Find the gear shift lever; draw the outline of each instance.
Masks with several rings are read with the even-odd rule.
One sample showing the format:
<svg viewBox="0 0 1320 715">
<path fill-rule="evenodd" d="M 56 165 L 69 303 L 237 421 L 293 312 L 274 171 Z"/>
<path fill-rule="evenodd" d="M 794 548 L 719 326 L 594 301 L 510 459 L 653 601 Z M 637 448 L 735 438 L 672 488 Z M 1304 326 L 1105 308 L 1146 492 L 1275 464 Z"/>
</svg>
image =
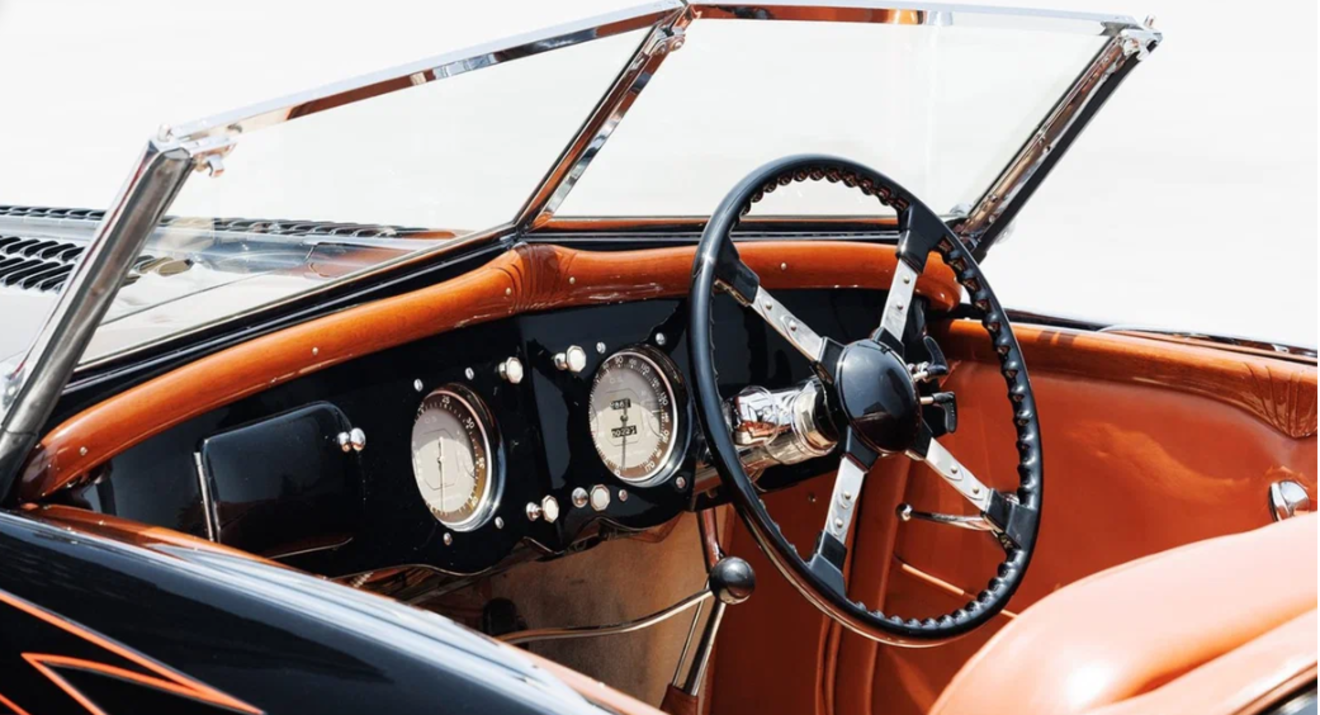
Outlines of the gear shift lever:
<svg viewBox="0 0 1320 715">
<path fill-rule="evenodd" d="M 704 680 L 710 657 L 724 612 L 728 605 L 735 605 L 743 602 L 752 595 L 756 584 L 755 572 L 746 561 L 740 558 L 726 556 L 718 560 L 709 570 L 707 589 L 714 599 L 714 607 L 703 629 L 685 679 L 681 677 L 700 615 L 699 611 L 694 616 L 692 628 L 679 659 L 679 664 L 674 680 L 668 687 L 660 708 L 672 715 L 696 713 L 700 687 Z"/>
</svg>

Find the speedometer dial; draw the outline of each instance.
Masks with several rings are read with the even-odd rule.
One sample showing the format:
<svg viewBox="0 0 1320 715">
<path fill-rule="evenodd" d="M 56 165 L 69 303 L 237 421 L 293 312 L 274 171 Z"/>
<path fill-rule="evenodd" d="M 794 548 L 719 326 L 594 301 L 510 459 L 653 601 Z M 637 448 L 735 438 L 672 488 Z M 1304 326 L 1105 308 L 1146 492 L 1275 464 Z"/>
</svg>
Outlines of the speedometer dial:
<svg viewBox="0 0 1320 715">
<path fill-rule="evenodd" d="M 469 531 L 484 524 L 496 507 L 496 491 L 493 477 L 489 417 L 484 405 L 476 395 L 461 386 L 451 385 L 434 391 L 425 397 L 415 419 L 411 441 L 413 469 L 419 491 L 429 510 L 445 526 L 456 531 Z"/>
<path fill-rule="evenodd" d="M 590 396 L 589 418 L 591 435 L 598 454 L 608 469 L 621 480 L 639 486 L 647 486 L 664 481 L 672 474 L 676 466 L 675 449 L 681 431 L 680 419 L 684 412 L 680 409 L 677 374 L 668 358 L 657 352 L 641 349 L 629 349 L 614 354 L 603 363 L 596 374 Z"/>
</svg>

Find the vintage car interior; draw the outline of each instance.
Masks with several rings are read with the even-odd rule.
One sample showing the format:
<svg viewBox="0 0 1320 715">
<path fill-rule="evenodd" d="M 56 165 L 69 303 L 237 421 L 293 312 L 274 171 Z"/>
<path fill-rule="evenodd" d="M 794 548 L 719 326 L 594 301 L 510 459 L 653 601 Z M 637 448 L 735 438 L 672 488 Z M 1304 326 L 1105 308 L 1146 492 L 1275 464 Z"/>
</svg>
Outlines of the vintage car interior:
<svg viewBox="0 0 1320 715">
<path fill-rule="evenodd" d="M 969 209 L 948 214 L 889 166 L 824 152 L 764 156 L 700 216 L 558 216 L 555 210 L 668 54 L 709 21 L 825 21 L 908 30 L 963 22 L 953 10 L 886 10 L 846 4 L 744 8 L 664 2 L 469 53 L 495 64 L 612 34 L 640 32 L 634 53 L 514 221 L 482 232 L 264 218 L 197 219 L 170 209 L 170 200 L 240 158 L 247 132 L 453 75 L 483 63 L 454 57 L 166 132 L 147 147 L 141 167 L 110 211 L 5 206 L 0 211 L 0 284 L 29 300 L 102 306 L 66 381 L 28 432 L 7 421 L 7 440 L 28 434 L 3 505 L 13 514 L 90 538 L 245 557 L 438 614 L 533 655 L 588 700 L 619 713 L 1223 713 L 1316 712 L 1316 572 L 1317 364 L 1313 350 L 1123 328 L 1006 310 L 993 292 L 993 244 L 1107 95 L 1159 43 L 1159 33 L 1130 19 L 1065 15 L 1041 18 L 1095 25 L 1095 53 L 1063 72 L 1073 78 Z M 838 192 L 872 207 L 863 215 L 797 215 L 792 207 L 806 190 Z M 117 290 L 97 299 L 93 272 L 113 264 L 116 250 L 129 252 Z M 15 369 L 42 364 L 41 341 Z M 289 284 L 274 295 L 243 284 Z M 0 703 L 21 704 L 0 679 Z"/>
</svg>

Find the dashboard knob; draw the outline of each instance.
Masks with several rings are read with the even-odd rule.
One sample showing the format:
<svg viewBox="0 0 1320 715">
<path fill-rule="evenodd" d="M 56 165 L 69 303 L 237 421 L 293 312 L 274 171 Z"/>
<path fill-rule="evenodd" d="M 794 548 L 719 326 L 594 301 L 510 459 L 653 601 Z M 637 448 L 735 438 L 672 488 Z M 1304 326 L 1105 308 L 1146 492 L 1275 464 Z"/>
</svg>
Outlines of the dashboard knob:
<svg viewBox="0 0 1320 715">
<path fill-rule="evenodd" d="M 563 352 L 558 353 L 554 355 L 553 359 L 555 367 L 561 371 L 566 370 L 574 374 L 579 373 L 586 367 L 586 353 L 584 349 L 576 345 L 571 345 Z"/>
<path fill-rule="evenodd" d="M 542 515 L 545 521 L 549 523 L 553 523 L 559 518 L 559 505 L 556 499 L 552 496 L 546 496 L 543 500 L 541 506 Z"/>
<path fill-rule="evenodd" d="M 599 512 L 603 511 L 609 507 L 611 500 L 611 495 L 608 487 L 601 485 L 595 485 L 590 492 L 590 504 L 593 510 Z"/>
<path fill-rule="evenodd" d="M 519 384 L 522 380 L 524 376 L 524 370 L 521 361 L 516 357 L 510 357 L 498 365 L 497 371 L 500 377 L 511 384 Z"/>
</svg>

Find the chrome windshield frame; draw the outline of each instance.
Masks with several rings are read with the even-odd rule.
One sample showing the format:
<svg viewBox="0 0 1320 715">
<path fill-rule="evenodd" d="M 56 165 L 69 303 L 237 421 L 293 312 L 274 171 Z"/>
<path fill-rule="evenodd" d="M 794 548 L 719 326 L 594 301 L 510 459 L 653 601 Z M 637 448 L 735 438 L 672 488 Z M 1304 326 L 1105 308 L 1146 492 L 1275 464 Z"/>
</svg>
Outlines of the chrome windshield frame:
<svg viewBox="0 0 1320 715">
<path fill-rule="evenodd" d="M 495 242 L 511 243 L 539 229 L 553 227 L 557 210 L 668 55 L 682 46 L 687 25 L 698 20 L 763 20 L 977 26 L 1078 32 L 1111 38 L 959 226 L 963 236 L 984 248 L 1025 200 L 1061 152 L 1085 125 L 1090 112 L 1106 97 L 1125 64 L 1142 58 L 1160 42 L 1160 34 L 1128 17 L 1067 12 L 916 3 L 894 4 L 872 0 L 807 0 L 769 5 L 690 3 L 680 0 L 655 0 L 645 4 L 451 52 L 172 127 L 167 125 L 149 142 L 31 347 L 16 366 L 0 377 L 0 498 L 6 496 L 136 256 L 194 169 L 204 169 L 214 176 L 224 172 L 223 159 L 246 133 L 324 111 L 507 62 L 634 31 L 647 30 L 644 39 L 515 216 L 508 223 L 439 244 L 346 276 L 338 284 L 358 281 L 444 254 L 470 250 Z M 325 286 L 265 306 L 263 310 L 321 293 Z M 118 359 L 149 346 L 139 346 L 112 356 Z M 660 217 L 636 217 L 635 221 L 664 220 Z"/>
<path fill-rule="evenodd" d="M 0 378 L 0 499 L 7 497 L 63 390 L 144 243 L 188 178 L 199 156 L 181 145 L 149 140 L 130 175 L 99 226 L 82 259 L 78 261 L 48 318 L 24 357 Z"/>
</svg>

